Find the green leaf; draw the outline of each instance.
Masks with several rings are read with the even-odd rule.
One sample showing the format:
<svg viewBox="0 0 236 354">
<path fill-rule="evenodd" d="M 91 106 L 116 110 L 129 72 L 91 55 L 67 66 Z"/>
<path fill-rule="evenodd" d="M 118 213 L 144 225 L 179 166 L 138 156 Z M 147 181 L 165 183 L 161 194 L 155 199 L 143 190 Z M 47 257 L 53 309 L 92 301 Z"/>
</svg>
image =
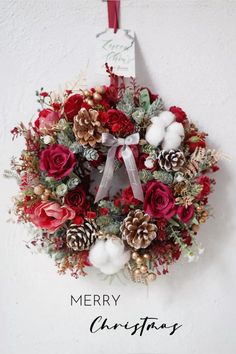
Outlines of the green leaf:
<svg viewBox="0 0 236 354">
<path fill-rule="evenodd" d="M 192 223 L 198 225 L 199 225 L 199 223 L 197 219 L 196 218 L 195 216 L 192 220 Z"/>
<path fill-rule="evenodd" d="M 147 89 L 144 89 L 140 91 L 139 103 L 142 108 L 146 111 L 147 111 L 150 105 L 150 98 L 149 93 Z"/>
<path fill-rule="evenodd" d="M 56 253 L 54 257 L 55 261 L 58 261 L 64 258 L 65 254 L 63 251 L 60 251 Z"/>
<path fill-rule="evenodd" d="M 148 109 L 147 113 L 149 117 L 150 118 L 151 118 L 158 115 L 160 112 L 164 110 L 164 104 L 161 98 L 157 98 L 150 106 Z"/>
<path fill-rule="evenodd" d="M 167 221 L 174 226 L 179 227 L 179 223 L 173 219 L 172 218 Z"/>
</svg>

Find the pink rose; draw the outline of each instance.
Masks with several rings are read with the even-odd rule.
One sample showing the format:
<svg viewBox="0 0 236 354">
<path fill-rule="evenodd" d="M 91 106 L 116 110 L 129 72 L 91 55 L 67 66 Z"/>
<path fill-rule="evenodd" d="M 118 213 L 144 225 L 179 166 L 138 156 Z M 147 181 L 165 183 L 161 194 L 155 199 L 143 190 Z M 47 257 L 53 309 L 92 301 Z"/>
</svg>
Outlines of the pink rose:
<svg viewBox="0 0 236 354">
<path fill-rule="evenodd" d="M 179 205 L 176 212 L 179 217 L 179 218 L 183 223 L 187 223 L 188 222 L 193 218 L 195 210 L 193 205 L 188 206 L 187 209 L 185 206 Z"/>
<path fill-rule="evenodd" d="M 33 209 L 30 218 L 31 222 L 35 224 L 36 226 L 47 230 L 53 233 L 58 229 L 68 220 L 72 220 L 75 216 L 75 211 L 67 205 L 62 206 L 58 203 L 54 202 L 39 202 Z"/>
<path fill-rule="evenodd" d="M 34 124 L 37 130 L 48 130 L 52 129 L 59 120 L 59 113 L 54 111 L 50 109 L 43 109 L 43 110 L 39 112 L 39 115 Z"/>
<path fill-rule="evenodd" d="M 149 181 L 145 186 L 144 190 L 145 194 L 144 203 L 144 211 L 154 218 L 160 218 L 165 217 L 163 218 L 170 219 L 175 213 L 175 200 L 173 196 L 170 188 L 161 182 L 157 181 Z"/>
<path fill-rule="evenodd" d="M 58 144 L 50 145 L 50 146 L 41 152 L 40 161 L 39 165 L 41 170 L 46 171 L 49 177 L 53 177 L 58 180 L 63 178 L 69 174 L 70 174 L 76 164 L 76 158 L 74 154 L 65 146 Z"/>
<path fill-rule="evenodd" d="M 201 191 L 196 198 L 198 200 L 203 200 L 211 191 L 211 181 L 209 177 L 203 175 L 197 178 L 197 183 L 203 186 Z"/>
</svg>

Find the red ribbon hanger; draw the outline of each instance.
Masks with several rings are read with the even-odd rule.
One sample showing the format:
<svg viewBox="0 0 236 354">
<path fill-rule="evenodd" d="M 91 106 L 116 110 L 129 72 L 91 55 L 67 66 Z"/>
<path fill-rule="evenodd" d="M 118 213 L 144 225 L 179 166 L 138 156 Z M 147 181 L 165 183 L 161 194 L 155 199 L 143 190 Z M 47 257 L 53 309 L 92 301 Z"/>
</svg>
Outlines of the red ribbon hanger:
<svg viewBox="0 0 236 354">
<path fill-rule="evenodd" d="M 108 24 L 109 28 L 114 28 L 114 33 L 116 33 L 118 28 L 119 28 L 119 20 L 120 4 L 120 0 L 107 0 L 108 19 Z"/>
</svg>

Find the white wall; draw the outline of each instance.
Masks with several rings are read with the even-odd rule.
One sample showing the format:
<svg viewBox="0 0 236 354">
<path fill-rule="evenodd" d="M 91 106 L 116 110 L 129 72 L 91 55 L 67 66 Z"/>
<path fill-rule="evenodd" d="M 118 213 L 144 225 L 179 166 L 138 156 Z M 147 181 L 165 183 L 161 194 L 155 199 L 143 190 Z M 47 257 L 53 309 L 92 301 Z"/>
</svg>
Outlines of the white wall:
<svg viewBox="0 0 236 354">
<path fill-rule="evenodd" d="M 76 280 L 69 276 L 59 277 L 51 260 L 46 255 L 33 255 L 24 245 L 27 236 L 23 228 L 5 222 L 11 197 L 16 189 L 14 181 L 1 180 L 0 204 L 1 232 L 0 259 L 1 265 L 0 353 L 46 354 L 51 353 L 208 353 L 236 353 L 235 321 L 236 317 L 235 302 L 236 289 L 235 272 L 236 259 L 235 216 L 235 133 L 236 111 L 235 107 L 236 87 L 236 1 L 211 1 L 123 0 L 121 7 L 121 26 L 135 30 L 137 39 L 137 76 L 141 84 L 146 84 L 161 94 L 167 105 L 180 105 L 200 127 L 209 133 L 209 139 L 215 147 L 219 148 L 232 157 L 232 162 L 222 162 L 217 178 L 216 194 L 211 197 L 215 217 L 202 227 L 199 238 L 207 249 L 198 263 L 187 264 L 184 260 L 172 267 L 169 275 L 161 277 L 147 289 L 137 284 L 122 285 L 117 283 L 111 286 L 96 277 L 96 273 L 84 279 Z M 42 86 L 49 90 L 56 89 L 65 82 L 74 80 L 88 63 L 88 77 L 91 83 L 106 79 L 94 74 L 93 60 L 94 34 L 107 25 L 106 3 L 99 0 L 40 0 L 0 0 L 0 22 L 1 56 L 0 77 L 1 123 L 0 127 L 1 171 L 8 166 L 10 156 L 19 152 L 23 142 L 12 143 L 9 131 L 19 120 L 29 121 L 37 108 L 34 91 Z M 135 337 L 123 332 L 89 334 L 89 328 L 91 322 L 99 313 L 113 320 L 134 322 L 143 315 L 158 316 L 163 321 L 169 322 L 178 321 L 184 325 L 173 337 L 163 333 L 148 333 L 142 337 Z M 106 293 L 121 294 L 119 307 L 107 309 L 70 307 L 70 294 L 77 295 L 83 293 Z"/>
</svg>

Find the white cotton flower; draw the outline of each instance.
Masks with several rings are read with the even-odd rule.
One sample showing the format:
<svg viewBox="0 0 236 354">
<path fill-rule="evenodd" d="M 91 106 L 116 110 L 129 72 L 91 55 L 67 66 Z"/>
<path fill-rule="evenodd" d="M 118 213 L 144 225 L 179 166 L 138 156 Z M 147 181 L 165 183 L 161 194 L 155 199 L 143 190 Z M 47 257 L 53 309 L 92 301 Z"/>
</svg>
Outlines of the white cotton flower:
<svg viewBox="0 0 236 354">
<path fill-rule="evenodd" d="M 149 169 L 153 168 L 154 164 L 154 160 L 153 159 L 149 157 L 150 158 L 147 158 L 144 162 L 145 167 Z"/>
<path fill-rule="evenodd" d="M 160 113 L 158 117 L 159 121 L 160 121 L 165 125 L 163 126 L 168 127 L 171 123 L 175 121 L 175 116 L 172 112 L 168 111 L 164 111 Z"/>
<path fill-rule="evenodd" d="M 94 267 L 98 268 L 103 273 L 109 275 L 117 273 L 130 259 L 130 252 L 124 250 L 124 245 L 122 240 L 117 237 L 112 239 L 112 237 L 105 240 L 97 240 L 91 248 L 89 252 L 89 260 Z"/>
<path fill-rule="evenodd" d="M 165 126 L 163 122 L 158 120 L 160 119 L 157 117 L 153 117 L 151 120 L 152 123 L 147 129 L 145 138 L 148 143 L 153 146 L 157 147 L 162 141 L 165 135 Z"/>
<path fill-rule="evenodd" d="M 52 140 L 52 137 L 49 135 L 45 135 L 44 137 L 43 135 L 43 140 L 44 144 L 50 144 Z"/>
<path fill-rule="evenodd" d="M 166 130 L 166 134 L 168 134 L 170 132 L 177 135 L 177 134 L 183 138 L 184 136 L 184 129 L 182 124 L 177 122 L 174 122 L 168 126 Z"/>
<path fill-rule="evenodd" d="M 106 252 L 104 240 L 97 240 L 95 244 L 91 247 L 89 254 L 89 259 L 92 264 L 96 267 L 99 268 L 107 263 L 109 259 L 108 258 L 108 253 Z"/>
<path fill-rule="evenodd" d="M 147 142 L 151 145 L 156 147 L 162 144 L 162 147 L 164 150 L 177 149 L 180 145 L 184 136 L 184 129 L 182 124 L 175 121 L 175 115 L 171 112 L 167 111 L 163 111 L 157 116 L 151 118 L 151 125 L 147 129 L 145 138 Z"/>
<path fill-rule="evenodd" d="M 162 149 L 167 151 L 173 149 L 178 149 L 178 148 L 180 145 L 182 140 L 181 136 L 178 135 L 174 133 L 170 132 L 169 132 L 167 133 L 166 133 L 165 137 L 162 143 Z"/>
</svg>

